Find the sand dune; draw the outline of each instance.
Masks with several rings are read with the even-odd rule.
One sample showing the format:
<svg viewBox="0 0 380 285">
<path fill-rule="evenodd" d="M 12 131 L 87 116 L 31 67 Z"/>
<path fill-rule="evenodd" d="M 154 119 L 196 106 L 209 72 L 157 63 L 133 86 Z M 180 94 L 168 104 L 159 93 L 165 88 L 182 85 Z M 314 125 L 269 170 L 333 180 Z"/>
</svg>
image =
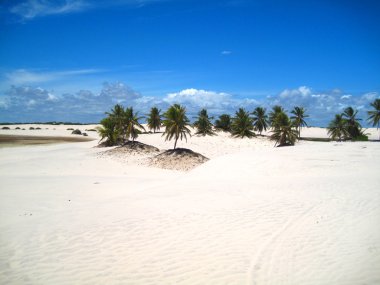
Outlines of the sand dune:
<svg viewBox="0 0 380 285">
<path fill-rule="evenodd" d="M 186 143 L 181 141 L 179 146 L 189 148 L 211 159 L 189 172 L 174 171 L 145 166 L 133 159 L 118 160 L 101 154 L 109 149 L 94 148 L 97 141 L 63 144 L 0 149 L 0 280 L 2 284 L 287 284 L 380 284 L 380 244 L 380 183 L 379 174 L 380 144 L 376 142 L 338 143 L 301 142 L 294 147 L 276 148 L 266 138 L 234 139 L 225 134 L 214 137 L 193 137 Z M 160 134 L 140 136 L 138 141 L 168 150 L 174 142 L 165 142 Z M 325 134 L 323 129 L 309 129 L 313 136 Z M 48 130 L 46 134 L 54 135 L 66 132 L 65 126 L 55 132 Z"/>
</svg>

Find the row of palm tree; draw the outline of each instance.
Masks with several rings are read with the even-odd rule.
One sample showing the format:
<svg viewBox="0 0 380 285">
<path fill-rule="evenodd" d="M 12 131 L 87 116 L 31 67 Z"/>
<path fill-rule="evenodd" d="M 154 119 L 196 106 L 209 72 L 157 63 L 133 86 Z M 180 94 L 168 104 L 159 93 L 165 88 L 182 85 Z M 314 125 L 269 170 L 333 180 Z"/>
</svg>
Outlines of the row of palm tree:
<svg viewBox="0 0 380 285">
<path fill-rule="evenodd" d="M 338 140 L 338 141 L 350 139 L 354 140 L 363 139 L 368 139 L 364 132 L 360 123 L 361 119 L 357 117 L 358 110 L 354 110 L 352 107 L 348 107 L 340 114 L 336 114 L 334 119 L 329 123 L 328 128 L 328 133 L 333 140 Z M 378 130 L 380 126 L 380 99 L 376 99 L 373 103 L 369 104 L 375 109 L 368 111 L 368 122 L 371 123 L 374 128 L 376 126 Z"/>
<path fill-rule="evenodd" d="M 281 106 L 274 106 L 268 117 L 264 108 L 258 107 L 251 113 L 242 108 L 239 109 L 232 118 L 226 114 L 221 115 L 215 122 L 215 129 L 231 132 L 232 136 L 242 138 L 246 137 L 250 138 L 256 136 L 255 131 L 261 133 L 267 130 L 270 125 L 273 129 L 273 135 L 270 137 L 275 140 L 280 145 L 289 144 L 293 145 L 297 137 L 297 129 L 299 137 L 300 132 L 300 128 L 307 123 L 303 120 L 307 116 L 304 109 L 300 107 L 296 107 L 292 112 L 295 116 L 291 121 Z M 131 139 L 134 141 L 145 129 L 139 122 L 143 117 L 139 116 L 131 107 L 125 108 L 117 103 L 111 111 L 105 114 L 109 115 L 100 122 L 102 126 L 97 129 L 101 137 L 101 141 L 105 140 L 105 145 L 117 145 L 124 144 Z M 147 127 L 154 132 L 161 129 L 161 125 L 165 127 L 164 135 L 166 140 L 174 139 L 174 149 L 179 139 L 187 139 L 187 135 L 190 135 L 190 121 L 186 115 L 186 108 L 178 104 L 173 104 L 163 115 L 157 107 L 153 107 L 147 117 Z M 209 116 L 206 109 L 202 109 L 198 114 L 193 125 L 196 130 L 196 135 L 215 135 L 214 126 L 211 121 L 214 118 Z"/>
<path fill-rule="evenodd" d="M 297 106 L 290 112 L 291 116 L 289 117 L 283 107 L 277 105 L 272 108 L 268 115 L 265 108 L 258 107 L 251 113 L 242 108 L 237 111 L 233 117 L 227 114 L 222 114 L 215 121 L 215 125 L 212 124 L 213 117 L 209 116 L 206 109 L 203 109 L 199 112 L 193 125 L 195 127 L 197 135 L 216 135 L 214 129 L 230 132 L 233 136 L 243 138 L 256 136 L 255 132 L 259 132 L 260 136 L 265 131 L 271 128 L 271 134 L 270 138 L 275 141 L 277 146 L 288 145 L 294 145 L 295 141 L 301 137 L 301 128 L 308 125 L 305 120 L 308 116 L 305 109 Z M 139 122 L 143 117 L 134 112 L 133 107 L 125 108 L 117 103 L 111 111 L 106 113 L 109 116 L 101 120 L 101 126 L 97 129 L 101 137 L 101 141 L 104 140 L 106 145 L 117 145 L 124 144 L 131 139 L 134 141 L 145 129 Z M 189 127 L 191 126 L 190 121 L 186 115 L 186 111 L 185 107 L 178 104 L 174 104 L 168 108 L 166 112 L 161 115 L 161 111 L 157 107 L 153 107 L 147 117 L 147 127 L 154 132 L 159 131 L 162 126 L 166 128 L 163 134 L 166 140 L 170 140 L 174 139 L 174 149 L 177 145 L 178 139 L 187 139 L 187 135 L 191 135 Z M 328 132 L 332 139 L 354 139 L 363 135 L 362 128 L 357 117 L 358 111 L 348 106 L 342 114 L 338 114 L 328 127 Z M 380 119 L 380 99 L 377 99 L 370 105 L 375 109 L 368 112 L 370 122 L 379 129 Z"/>
</svg>

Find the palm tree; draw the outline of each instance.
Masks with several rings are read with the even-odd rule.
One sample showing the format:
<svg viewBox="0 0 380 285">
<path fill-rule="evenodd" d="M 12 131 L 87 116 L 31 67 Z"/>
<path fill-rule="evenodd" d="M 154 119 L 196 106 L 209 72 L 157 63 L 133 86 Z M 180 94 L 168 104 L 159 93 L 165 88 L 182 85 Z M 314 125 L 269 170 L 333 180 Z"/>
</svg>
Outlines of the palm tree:
<svg viewBox="0 0 380 285">
<path fill-rule="evenodd" d="M 252 114 L 254 115 L 253 120 L 253 125 L 255 130 L 259 131 L 261 137 L 261 135 L 263 130 L 265 130 L 266 132 L 268 125 L 268 117 L 266 114 L 266 109 L 261 107 L 256 107 Z"/>
<path fill-rule="evenodd" d="M 361 130 L 361 126 L 359 122 L 358 121 L 362 119 L 355 118 L 358 112 L 358 111 L 353 109 L 352 107 L 347 107 L 342 114 L 342 117 L 346 119 L 347 129 L 350 135 L 350 137 L 354 139 L 358 137 L 362 134 Z"/>
<path fill-rule="evenodd" d="M 349 137 L 350 135 L 347 128 L 347 123 L 346 121 L 341 114 L 336 114 L 334 120 L 331 121 L 327 128 L 329 136 L 334 140 L 338 139 L 338 141 L 340 141 Z"/>
<path fill-rule="evenodd" d="M 207 113 L 207 111 L 206 109 L 202 109 L 199 113 L 197 119 L 194 123 L 194 126 L 197 130 L 196 134 L 199 134 L 204 136 L 209 135 L 215 135 L 212 128 L 213 128 L 213 126 L 210 120 L 214 118 L 210 118 Z"/>
<path fill-rule="evenodd" d="M 232 126 L 231 124 L 232 131 L 232 135 L 236 137 L 240 137 L 242 138 L 246 137 L 250 138 L 256 135 L 255 134 L 252 130 L 253 130 L 253 121 L 248 112 L 242 108 L 239 108 L 239 109 L 236 113 L 234 118 L 232 120 Z"/>
<path fill-rule="evenodd" d="M 271 139 L 276 141 L 275 146 L 278 144 L 278 146 L 293 145 L 297 139 L 298 132 L 297 131 L 293 123 L 289 118 L 284 112 L 280 112 L 276 115 L 275 120 L 272 124 L 276 127 L 270 132 L 272 132 Z"/>
<path fill-rule="evenodd" d="M 272 127 L 275 127 L 276 118 L 278 114 L 283 113 L 285 113 L 285 109 L 284 111 L 283 107 L 279 106 L 280 105 L 276 105 L 272 107 L 272 110 L 269 114 L 269 122 Z"/>
<path fill-rule="evenodd" d="M 132 138 L 132 142 L 134 142 L 134 141 L 142 131 L 145 131 L 145 128 L 138 122 L 144 117 L 138 117 L 138 112 L 134 113 L 133 107 L 132 107 L 125 109 L 126 127 L 126 132 L 127 136 Z"/>
<path fill-rule="evenodd" d="M 188 127 L 190 122 L 186 115 L 186 108 L 178 104 L 173 104 L 175 105 L 170 106 L 168 110 L 163 114 L 164 119 L 163 124 L 165 127 L 165 131 L 163 135 L 167 135 L 166 136 L 165 140 L 170 140 L 174 137 L 175 141 L 174 148 L 175 149 L 179 138 L 182 140 L 183 137 L 187 140 L 186 134 L 191 135 L 190 129 Z"/>
<path fill-rule="evenodd" d="M 155 134 L 156 130 L 160 130 L 161 124 L 161 116 L 160 114 L 161 110 L 160 110 L 156 107 L 152 107 L 147 119 L 147 124 L 149 129 L 152 130 L 152 128 Z"/>
<path fill-rule="evenodd" d="M 118 134 L 122 137 L 123 142 L 125 142 L 126 134 L 126 128 L 125 124 L 126 122 L 125 111 L 122 105 L 118 104 L 116 104 L 111 111 L 112 112 L 106 112 L 107 115 L 114 120 L 116 129 L 118 130 Z"/>
<path fill-rule="evenodd" d="M 105 139 L 106 139 L 105 144 L 108 146 L 112 146 L 116 144 L 118 140 L 119 134 L 117 127 L 116 121 L 111 117 L 106 117 L 100 121 L 101 126 L 97 127 L 96 129 L 99 134 L 101 138 L 99 142 L 99 143 Z"/>
<path fill-rule="evenodd" d="M 230 115 L 226 114 L 223 114 L 218 117 L 220 118 L 215 121 L 215 128 L 220 129 L 227 132 L 231 131 L 231 119 Z"/>
<path fill-rule="evenodd" d="M 380 99 L 375 99 L 375 101 L 374 102 L 370 104 L 374 109 L 375 110 L 368 111 L 368 117 L 369 115 L 368 121 L 370 124 L 371 122 L 374 128 L 376 125 L 378 130 L 380 126 Z M 380 134 L 379 136 L 379 141 L 380 139 Z"/>
<path fill-rule="evenodd" d="M 310 117 L 304 113 L 307 111 L 302 107 L 300 107 L 296 106 L 291 112 L 294 116 L 290 117 L 293 121 L 295 127 L 298 132 L 298 138 L 300 138 L 300 135 L 302 127 L 307 126 L 307 124 L 305 120 L 304 119 L 308 117 Z"/>
</svg>

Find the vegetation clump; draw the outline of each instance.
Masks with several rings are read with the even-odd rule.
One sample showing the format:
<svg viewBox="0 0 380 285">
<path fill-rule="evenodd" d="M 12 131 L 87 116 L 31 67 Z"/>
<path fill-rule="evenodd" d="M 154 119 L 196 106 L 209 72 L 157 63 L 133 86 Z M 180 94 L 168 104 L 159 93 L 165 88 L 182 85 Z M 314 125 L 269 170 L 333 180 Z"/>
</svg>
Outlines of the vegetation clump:
<svg viewBox="0 0 380 285">
<path fill-rule="evenodd" d="M 8 127 L 4 127 L 6 126 L 2 127 L 2 130 L 10 130 L 10 128 Z"/>
<path fill-rule="evenodd" d="M 99 142 L 103 141 L 103 146 L 109 146 L 122 145 L 126 143 L 131 137 L 133 142 L 142 131 L 146 131 L 139 121 L 143 117 L 139 117 L 137 112 L 134 112 L 133 107 L 125 108 L 117 103 L 111 111 L 106 113 L 108 116 L 100 121 L 101 126 L 96 128 L 101 138 Z"/>
<path fill-rule="evenodd" d="M 373 110 L 368 111 L 368 122 L 372 124 L 372 126 L 377 128 L 378 130 L 380 127 L 380 99 L 375 99 L 374 102 L 371 103 L 370 106 L 373 107 Z M 380 133 L 379 135 L 379 141 L 380 139 Z"/>
<path fill-rule="evenodd" d="M 231 116 L 227 114 L 221 114 L 217 120 L 215 120 L 215 127 L 217 130 L 221 130 L 225 132 L 230 132 L 231 130 Z"/>
<path fill-rule="evenodd" d="M 268 127 L 269 123 L 267 114 L 266 113 L 266 109 L 261 107 L 257 107 L 252 113 L 254 117 L 253 118 L 253 124 L 254 130 L 259 132 L 260 136 L 262 135 L 262 131 L 266 131 Z"/>
<path fill-rule="evenodd" d="M 347 107 L 342 114 L 336 114 L 334 119 L 330 122 L 327 128 L 329 136 L 334 140 L 340 141 L 345 140 L 364 141 L 368 140 L 368 136 L 364 132 L 359 121 L 362 120 L 356 117 L 358 111 L 351 107 Z"/>
<path fill-rule="evenodd" d="M 291 118 L 296 129 L 298 134 L 298 140 L 301 136 L 301 131 L 302 127 L 307 126 L 307 124 L 305 120 L 305 118 L 310 117 L 304 113 L 306 113 L 306 111 L 303 107 L 299 107 L 297 106 L 290 112 L 294 115 Z"/>
<path fill-rule="evenodd" d="M 164 119 L 163 124 L 165 127 L 165 131 L 163 135 L 165 135 L 165 140 L 170 140 L 174 138 L 175 142 L 174 145 L 174 149 L 176 149 L 177 141 L 183 138 L 187 141 L 187 135 L 192 136 L 189 128 L 190 122 L 186 114 L 186 108 L 178 104 L 173 104 L 175 105 L 170 106 L 168 110 L 163 114 Z"/>
<path fill-rule="evenodd" d="M 161 110 L 160 110 L 156 107 L 152 107 L 149 114 L 148 115 L 147 119 L 147 123 L 149 130 L 153 130 L 154 133 L 156 133 L 156 130 L 160 130 L 162 124 L 161 113 L 160 115 Z"/>
<path fill-rule="evenodd" d="M 81 135 L 83 133 L 78 129 L 74 129 L 76 130 L 73 130 L 71 134 L 77 135 Z"/>
<path fill-rule="evenodd" d="M 213 130 L 213 126 L 211 122 L 212 117 L 209 117 L 206 109 L 202 109 L 198 114 L 197 120 L 193 124 L 196 129 L 197 130 L 195 134 L 204 136 L 209 135 L 211 136 L 216 134 L 215 133 Z"/>
<path fill-rule="evenodd" d="M 296 140 L 297 140 L 298 134 L 297 130 L 296 130 L 294 122 L 291 121 L 288 116 L 285 112 L 280 112 L 278 113 L 277 113 L 272 124 L 274 126 L 272 132 L 271 139 L 275 141 L 275 146 L 290 146 L 294 145 Z"/>
<path fill-rule="evenodd" d="M 234 119 L 233 117 L 231 126 L 232 132 L 233 137 L 238 137 L 242 138 L 246 137 L 250 138 L 255 136 L 255 134 L 253 131 L 253 120 L 250 116 L 248 112 L 242 108 L 238 108 L 240 109 L 236 112 Z"/>
</svg>

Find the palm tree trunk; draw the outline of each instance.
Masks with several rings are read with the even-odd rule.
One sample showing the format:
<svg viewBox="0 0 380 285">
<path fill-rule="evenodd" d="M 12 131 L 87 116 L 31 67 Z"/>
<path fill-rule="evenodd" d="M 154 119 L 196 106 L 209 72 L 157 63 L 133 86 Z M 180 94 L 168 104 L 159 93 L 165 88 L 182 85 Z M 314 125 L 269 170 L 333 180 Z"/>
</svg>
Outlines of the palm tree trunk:
<svg viewBox="0 0 380 285">
<path fill-rule="evenodd" d="M 174 147 L 175 150 L 176 148 L 178 137 L 176 137 Z"/>
</svg>

